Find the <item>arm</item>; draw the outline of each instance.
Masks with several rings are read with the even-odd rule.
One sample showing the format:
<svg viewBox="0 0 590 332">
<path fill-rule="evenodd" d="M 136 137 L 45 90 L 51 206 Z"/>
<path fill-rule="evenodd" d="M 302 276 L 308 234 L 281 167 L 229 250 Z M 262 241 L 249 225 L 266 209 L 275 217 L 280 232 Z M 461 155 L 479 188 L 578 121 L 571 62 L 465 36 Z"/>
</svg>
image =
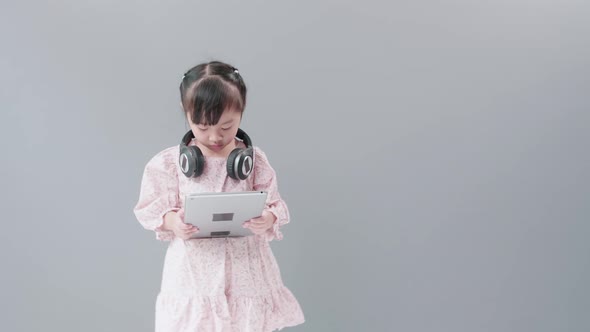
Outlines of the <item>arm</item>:
<svg viewBox="0 0 590 332">
<path fill-rule="evenodd" d="M 145 167 L 142 179 L 138 202 L 134 208 L 134 213 L 138 221 L 144 228 L 155 232 L 157 239 L 164 241 L 171 241 L 175 236 L 171 226 L 171 215 L 169 212 L 181 212 L 178 188 L 178 180 L 175 155 L 171 147 L 159 153 L 150 160 Z M 165 225 L 165 215 L 169 219 Z"/>
<path fill-rule="evenodd" d="M 265 154 L 262 150 L 255 148 L 254 187 L 253 189 L 257 191 L 262 190 L 268 193 L 266 205 L 263 215 L 269 214 L 269 218 L 274 219 L 274 221 L 266 231 L 265 236 L 268 241 L 272 241 L 273 239 L 280 240 L 283 238 L 280 228 L 290 222 L 290 217 L 288 208 L 284 200 L 282 199 L 278 190 L 278 183 L 276 173 L 270 164 Z"/>
</svg>

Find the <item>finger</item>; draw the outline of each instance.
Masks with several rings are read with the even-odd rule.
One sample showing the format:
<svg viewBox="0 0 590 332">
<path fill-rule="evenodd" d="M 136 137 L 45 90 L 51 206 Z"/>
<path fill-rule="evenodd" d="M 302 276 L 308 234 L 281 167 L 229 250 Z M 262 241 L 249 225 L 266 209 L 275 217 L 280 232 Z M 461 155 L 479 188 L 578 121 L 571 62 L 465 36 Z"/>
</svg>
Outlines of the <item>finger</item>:
<svg viewBox="0 0 590 332">
<path fill-rule="evenodd" d="M 254 224 L 249 228 L 259 230 L 266 229 L 269 227 L 265 224 Z"/>
<path fill-rule="evenodd" d="M 194 226 L 196 225 L 189 224 L 187 228 L 185 229 L 188 230 L 192 230 L 198 227 Z"/>
<path fill-rule="evenodd" d="M 185 233 L 192 233 L 196 231 L 197 229 L 198 231 L 198 228 L 194 226 L 191 226 L 193 227 L 184 230 Z"/>
<path fill-rule="evenodd" d="M 266 223 L 264 222 L 248 222 L 247 225 L 250 228 L 258 228 L 265 227 Z"/>
</svg>

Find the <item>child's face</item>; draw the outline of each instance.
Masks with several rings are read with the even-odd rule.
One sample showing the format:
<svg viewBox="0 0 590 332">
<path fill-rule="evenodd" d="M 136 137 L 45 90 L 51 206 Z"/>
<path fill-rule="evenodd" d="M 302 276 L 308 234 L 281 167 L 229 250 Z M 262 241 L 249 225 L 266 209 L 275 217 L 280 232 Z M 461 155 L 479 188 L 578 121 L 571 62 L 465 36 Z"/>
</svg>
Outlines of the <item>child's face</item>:
<svg viewBox="0 0 590 332">
<path fill-rule="evenodd" d="M 188 113 L 187 114 L 187 118 L 188 122 L 197 142 L 197 146 L 202 150 L 205 155 L 227 155 L 236 147 L 233 143 L 241 121 L 241 112 L 237 109 L 229 108 L 224 111 L 220 119 L 216 125 L 212 125 L 196 124 L 192 122 Z"/>
</svg>

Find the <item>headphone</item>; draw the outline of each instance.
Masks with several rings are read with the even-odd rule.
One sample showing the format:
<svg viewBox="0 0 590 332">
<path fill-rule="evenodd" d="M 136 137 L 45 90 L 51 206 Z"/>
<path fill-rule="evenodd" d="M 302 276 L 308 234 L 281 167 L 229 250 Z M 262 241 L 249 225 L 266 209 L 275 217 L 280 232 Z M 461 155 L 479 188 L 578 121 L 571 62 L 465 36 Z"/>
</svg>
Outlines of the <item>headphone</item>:
<svg viewBox="0 0 590 332">
<path fill-rule="evenodd" d="M 229 154 L 226 165 L 228 175 L 234 179 L 245 180 L 252 172 L 254 164 L 254 152 L 252 142 L 250 138 L 242 129 L 238 129 L 236 137 L 245 143 L 246 148 L 236 148 Z M 184 136 L 180 144 L 179 166 L 185 176 L 191 178 L 195 178 L 201 175 L 203 171 L 205 163 L 205 158 L 200 149 L 196 146 L 189 146 L 189 144 L 194 137 L 192 130 L 189 130 Z"/>
</svg>

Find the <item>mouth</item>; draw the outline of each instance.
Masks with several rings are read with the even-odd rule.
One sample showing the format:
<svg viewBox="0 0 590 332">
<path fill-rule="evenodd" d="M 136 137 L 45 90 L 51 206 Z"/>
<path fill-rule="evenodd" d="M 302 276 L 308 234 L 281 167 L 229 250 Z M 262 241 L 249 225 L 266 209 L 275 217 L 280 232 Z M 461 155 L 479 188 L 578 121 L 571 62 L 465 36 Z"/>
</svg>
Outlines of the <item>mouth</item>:
<svg viewBox="0 0 590 332">
<path fill-rule="evenodd" d="M 223 145 L 209 145 L 209 147 L 208 145 L 209 149 L 216 151 L 218 151 L 222 149 L 223 147 Z"/>
</svg>

